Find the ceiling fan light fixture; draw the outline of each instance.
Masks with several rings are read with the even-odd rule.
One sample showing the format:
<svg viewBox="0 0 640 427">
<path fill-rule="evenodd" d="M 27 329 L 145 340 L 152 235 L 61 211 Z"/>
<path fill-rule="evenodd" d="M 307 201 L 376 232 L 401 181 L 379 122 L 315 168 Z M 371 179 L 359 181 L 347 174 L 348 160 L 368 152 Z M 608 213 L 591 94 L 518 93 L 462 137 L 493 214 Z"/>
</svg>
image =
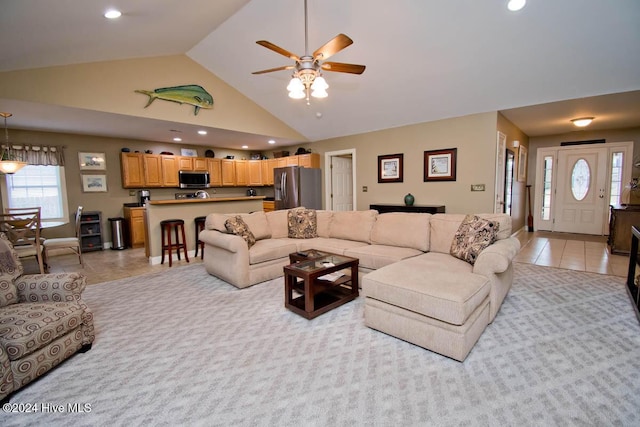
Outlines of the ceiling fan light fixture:
<svg viewBox="0 0 640 427">
<path fill-rule="evenodd" d="M 329 86 L 324 78 L 320 75 L 318 75 L 314 80 L 312 84 L 311 85 L 311 89 L 314 91 L 321 91 L 325 92 L 326 90 Z"/>
<path fill-rule="evenodd" d="M 286 89 L 290 92 L 295 92 L 304 91 L 304 86 L 301 80 L 296 76 L 294 76 L 290 81 Z"/>
<path fill-rule="evenodd" d="M 575 126 L 580 127 L 585 127 L 589 125 L 594 119 L 594 117 L 584 117 L 580 118 L 572 119 L 571 121 Z"/>
<path fill-rule="evenodd" d="M 509 0 L 507 7 L 510 11 L 518 11 L 522 9 L 526 4 L 526 0 Z"/>
<path fill-rule="evenodd" d="M 311 96 L 315 98 L 324 98 L 328 97 L 328 93 L 323 89 L 317 89 L 313 91 L 312 90 Z"/>
</svg>

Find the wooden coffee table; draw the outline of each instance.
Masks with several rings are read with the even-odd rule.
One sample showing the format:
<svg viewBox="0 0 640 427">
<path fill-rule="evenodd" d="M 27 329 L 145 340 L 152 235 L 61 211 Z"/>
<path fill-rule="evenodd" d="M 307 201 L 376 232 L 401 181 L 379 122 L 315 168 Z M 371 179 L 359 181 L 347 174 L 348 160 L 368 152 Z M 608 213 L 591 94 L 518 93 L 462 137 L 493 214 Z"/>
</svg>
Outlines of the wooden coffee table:
<svg viewBox="0 0 640 427">
<path fill-rule="evenodd" d="M 290 254 L 291 264 L 284 267 L 285 289 L 285 307 L 294 312 L 308 319 L 314 318 L 354 299 L 359 296 L 358 287 L 358 259 L 321 251 L 310 250 L 302 253 L 296 253 Z M 326 275 L 337 272 L 350 268 L 350 274 L 345 274 L 333 280 L 327 280 Z M 302 295 L 294 296 L 294 291 Z"/>
</svg>

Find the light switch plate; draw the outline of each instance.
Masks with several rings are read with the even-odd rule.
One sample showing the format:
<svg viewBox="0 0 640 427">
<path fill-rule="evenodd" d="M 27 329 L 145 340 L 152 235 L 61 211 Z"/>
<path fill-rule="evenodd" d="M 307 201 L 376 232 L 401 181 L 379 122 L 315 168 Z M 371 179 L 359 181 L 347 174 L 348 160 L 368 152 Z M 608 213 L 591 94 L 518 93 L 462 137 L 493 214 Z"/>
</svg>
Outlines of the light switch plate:
<svg viewBox="0 0 640 427">
<path fill-rule="evenodd" d="M 485 184 L 472 184 L 471 187 L 471 191 L 485 191 Z"/>
<path fill-rule="evenodd" d="M 362 188 L 362 192 L 368 192 L 368 188 L 367 186 L 363 186 Z"/>
</svg>

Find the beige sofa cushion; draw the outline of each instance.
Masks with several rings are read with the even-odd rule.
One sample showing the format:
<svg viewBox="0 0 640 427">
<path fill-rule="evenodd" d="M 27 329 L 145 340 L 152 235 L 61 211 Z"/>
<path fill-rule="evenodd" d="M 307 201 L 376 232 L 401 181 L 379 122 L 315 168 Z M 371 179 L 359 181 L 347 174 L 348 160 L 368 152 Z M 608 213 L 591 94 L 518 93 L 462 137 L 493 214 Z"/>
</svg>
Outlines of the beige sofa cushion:
<svg viewBox="0 0 640 427">
<path fill-rule="evenodd" d="M 365 245 L 353 248 L 349 248 L 344 251 L 344 255 L 359 259 L 359 267 L 366 268 L 374 270 L 399 261 L 408 258 L 423 254 L 422 251 L 414 248 L 380 245 Z"/>
<path fill-rule="evenodd" d="M 376 210 L 367 210 L 365 211 L 335 211 L 332 216 L 330 224 L 329 234 L 331 238 L 343 239 L 363 242 L 367 243 L 371 243 L 371 231 L 378 215 Z"/>
<path fill-rule="evenodd" d="M 297 247 L 295 243 L 279 239 L 264 239 L 256 242 L 256 244 L 249 250 L 249 263 L 253 265 L 278 259 L 288 257 L 288 255 L 297 251 Z"/>
<path fill-rule="evenodd" d="M 257 211 L 252 213 L 242 213 L 241 216 L 257 240 L 268 239 L 272 237 L 271 229 L 268 222 L 264 211 Z"/>
<path fill-rule="evenodd" d="M 326 238 L 330 237 L 330 223 L 333 215 L 333 211 L 323 210 L 316 210 L 317 218 L 317 229 L 318 237 L 322 237 Z"/>
<path fill-rule="evenodd" d="M 205 228 L 211 230 L 216 230 L 220 232 L 227 233 L 225 225 L 226 220 L 235 215 L 230 215 L 219 213 L 212 213 L 207 215 L 205 222 Z"/>
<path fill-rule="evenodd" d="M 367 298 L 372 298 L 436 319 L 455 325 L 462 325 L 489 295 L 491 285 L 486 277 L 472 273 L 472 265 L 446 254 L 430 252 L 419 256 L 403 260 L 365 275 L 362 280 L 363 292 Z"/>
<path fill-rule="evenodd" d="M 387 213 L 378 215 L 377 219 L 371 231 L 371 244 L 394 246 L 416 249 L 426 253 L 429 249 L 429 236 L 430 232 L 429 221 L 431 214 L 417 213 Z"/>
<path fill-rule="evenodd" d="M 430 251 L 449 254 L 452 242 L 457 231 L 460 225 L 466 216 L 465 214 L 434 214 L 430 219 Z M 505 214 L 475 214 L 479 217 L 499 222 L 499 229 L 495 240 L 500 240 L 510 237 L 511 233 L 511 218 Z"/>
<path fill-rule="evenodd" d="M 288 220 L 287 216 L 288 210 L 274 210 L 276 211 L 266 212 L 265 215 L 271 231 L 271 237 L 275 239 L 286 238 L 288 237 Z"/>
</svg>

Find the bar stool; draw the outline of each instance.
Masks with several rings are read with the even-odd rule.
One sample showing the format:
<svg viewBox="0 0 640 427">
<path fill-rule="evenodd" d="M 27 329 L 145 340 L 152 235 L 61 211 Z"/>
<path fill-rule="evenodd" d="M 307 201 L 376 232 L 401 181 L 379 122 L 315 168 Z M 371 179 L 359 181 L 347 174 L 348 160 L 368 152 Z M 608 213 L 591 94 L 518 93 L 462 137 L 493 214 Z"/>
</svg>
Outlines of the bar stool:
<svg viewBox="0 0 640 427">
<path fill-rule="evenodd" d="M 204 251 L 204 242 L 199 240 L 199 235 L 200 231 L 204 230 L 205 224 L 206 216 L 200 216 L 195 218 L 194 217 L 195 229 L 196 233 L 195 234 L 195 257 L 197 257 L 199 248 L 201 255 L 201 259 L 203 259 Z"/>
<path fill-rule="evenodd" d="M 177 253 L 178 260 L 180 260 L 180 249 L 184 250 L 185 260 L 189 262 L 186 245 L 186 241 L 184 227 L 184 221 L 180 219 L 161 220 L 160 224 L 162 237 L 162 253 L 161 264 L 164 264 L 165 251 L 168 251 L 169 261 L 169 267 L 172 267 L 172 251 L 175 249 Z M 172 242 L 171 233 L 173 230 L 175 234 L 175 243 Z M 182 237 L 182 243 L 180 243 L 180 233 Z"/>
</svg>

